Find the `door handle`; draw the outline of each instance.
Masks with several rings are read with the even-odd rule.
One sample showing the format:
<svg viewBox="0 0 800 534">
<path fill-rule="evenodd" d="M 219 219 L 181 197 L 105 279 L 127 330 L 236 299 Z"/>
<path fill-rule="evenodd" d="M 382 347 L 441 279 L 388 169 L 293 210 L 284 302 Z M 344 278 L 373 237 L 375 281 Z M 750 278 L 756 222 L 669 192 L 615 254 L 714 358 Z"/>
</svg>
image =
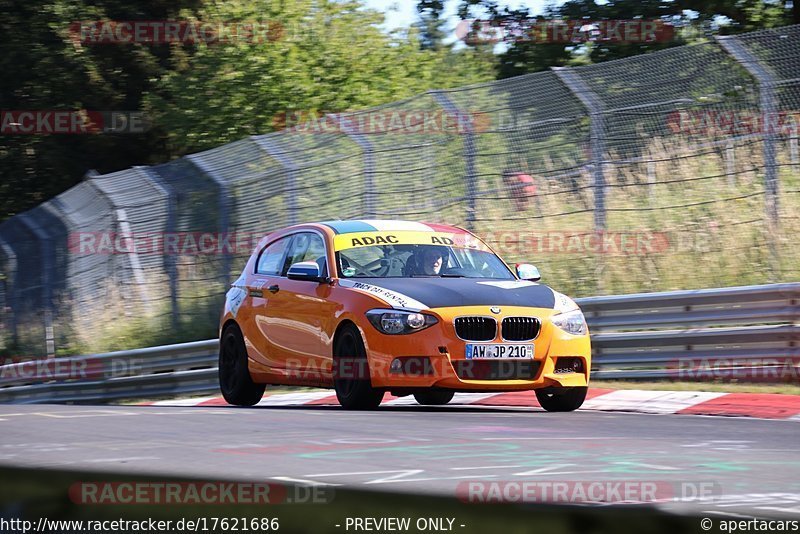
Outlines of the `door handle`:
<svg viewBox="0 0 800 534">
<path fill-rule="evenodd" d="M 276 285 L 269 286 L 268 289 L 271 293 L 275 293 L 279 291 L 279 287 L 276 283 Z"/>
</svg>

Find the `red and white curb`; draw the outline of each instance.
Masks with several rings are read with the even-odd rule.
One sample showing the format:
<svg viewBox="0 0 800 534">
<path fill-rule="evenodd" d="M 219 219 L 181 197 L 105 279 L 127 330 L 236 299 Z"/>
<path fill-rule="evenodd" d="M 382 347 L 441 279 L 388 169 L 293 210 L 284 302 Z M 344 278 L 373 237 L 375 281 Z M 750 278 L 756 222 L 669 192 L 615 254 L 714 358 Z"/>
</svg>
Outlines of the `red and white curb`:
<svg viewBox="0 0 800 534">
<path fill-rule="evenodd" d="M 748 417 L 789 420 L 800 422 L 800 395 L 679 391 L 625 390 L 599 389 L 590 389 L 581 411 L 628 412 L 655 414 L 683 414 Z M 533 391 L 501 393 L 457 393 L 449 405 L 540 408 Z M 305 392 L 266 395 L 256 406 L 339 406 L 335 394 L 328 390 Z M 227 406 L 226 402 L 219 396 L 157 401 L 143 404 L 162 406 Z M 416 405 L 413 395 L 398 398 L 387 393 L 381 406 Z"/>
</svg>

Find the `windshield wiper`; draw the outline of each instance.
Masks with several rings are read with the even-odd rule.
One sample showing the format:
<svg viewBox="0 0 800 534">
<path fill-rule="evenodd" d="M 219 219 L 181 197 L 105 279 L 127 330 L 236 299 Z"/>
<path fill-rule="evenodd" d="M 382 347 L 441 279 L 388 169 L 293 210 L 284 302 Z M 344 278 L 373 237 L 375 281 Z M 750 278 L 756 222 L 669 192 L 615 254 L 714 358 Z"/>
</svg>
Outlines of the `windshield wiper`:
<svg viewBox="0 0 800 534">
<path fill-rule="evenodd" d="M 462 274 L 452 273 L 444 273 L 439 275 L 440 277 L 455 278 L 463 278 L 466 276 Z"/>
</svg>

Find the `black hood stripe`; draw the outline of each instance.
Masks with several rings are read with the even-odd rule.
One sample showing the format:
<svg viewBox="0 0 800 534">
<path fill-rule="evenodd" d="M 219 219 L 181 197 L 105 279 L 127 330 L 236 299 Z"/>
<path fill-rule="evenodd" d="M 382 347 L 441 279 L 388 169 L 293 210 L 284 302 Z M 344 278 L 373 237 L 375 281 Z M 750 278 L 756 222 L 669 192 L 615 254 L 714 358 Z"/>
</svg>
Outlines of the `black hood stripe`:
<svg viewBox="0 0 800 534">
<path fill-rule="evenodd" d="M 416 277 L 412 278 L 362 278 L 347 280 L 380 287 L 398 293 L 425 304 L 430 308 L 486 305 L 491 306 L 523 306 L 553 309 L 555 304 L 554 293 L 548 286 L 525 281 L 461 278 Z"/>
</svg>

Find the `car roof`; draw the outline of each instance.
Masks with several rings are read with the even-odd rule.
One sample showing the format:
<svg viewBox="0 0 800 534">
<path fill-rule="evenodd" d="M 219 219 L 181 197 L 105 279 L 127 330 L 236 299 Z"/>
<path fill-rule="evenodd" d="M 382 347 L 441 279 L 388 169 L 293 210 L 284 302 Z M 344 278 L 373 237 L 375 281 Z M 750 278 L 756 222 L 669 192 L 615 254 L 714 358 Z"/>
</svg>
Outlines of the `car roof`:
<svg viewBox="0 0 800 534">
<path fill-rule="evenodd" d="M 345 220 L 323 221 L 316 224 L 328 226 L 335 234 L 341 234 L 361 232 L 375 232 L 412 231 L 431 232 L 454 233 L 468 233 L 466 230 L 453 226 L 441 224 L 417 222 L 411 221 L 395 220 L 367 219 L 365 220 Z"/>
</svg>

